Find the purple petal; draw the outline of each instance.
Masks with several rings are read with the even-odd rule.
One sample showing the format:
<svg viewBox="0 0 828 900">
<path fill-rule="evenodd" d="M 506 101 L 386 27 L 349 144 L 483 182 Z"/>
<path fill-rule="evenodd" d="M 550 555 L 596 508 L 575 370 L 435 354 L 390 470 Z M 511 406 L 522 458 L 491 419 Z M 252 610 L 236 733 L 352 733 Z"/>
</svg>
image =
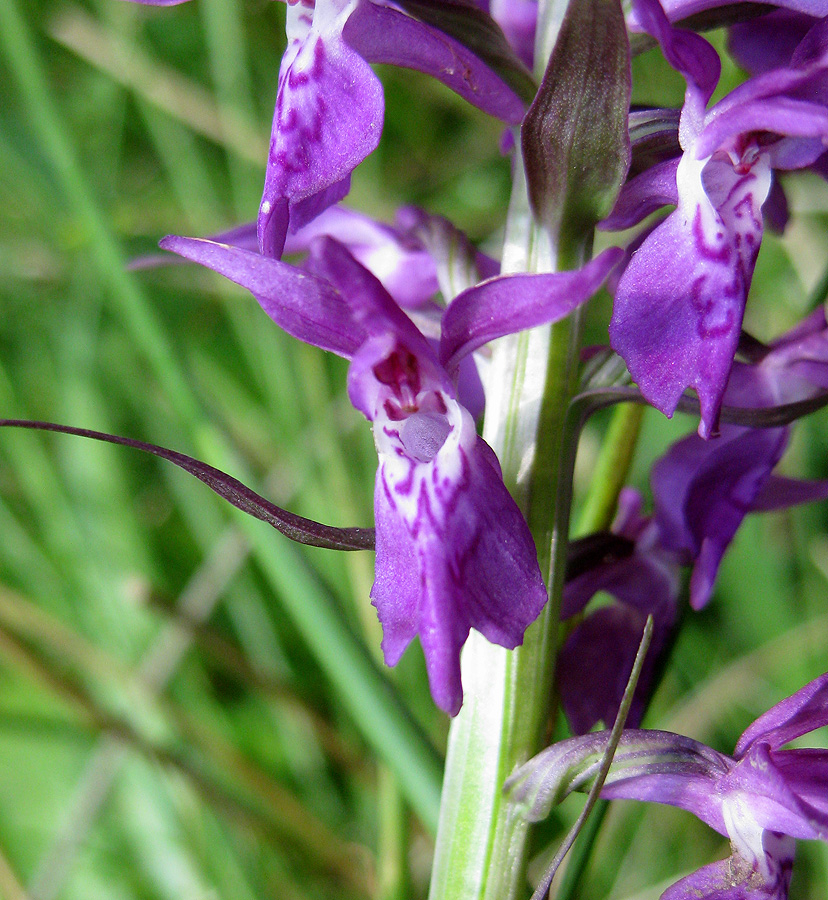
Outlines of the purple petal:
<svg viewBox="0 0 828 900">
<path fill-rule="evenodd" d="M 362 325 L 366 334 L 384 336 L 392 333 L 402 340 L 416 357 L 427 358 L 437 367 L 436 356 L 423 336 L 389 294 L 376 276 L 354 258 L 342 244 L 332 238 L 320 237 L 312 243 L 305 267 L 309 272 L 328 283 L 337 291 L 351 311 L 351 318 Z"/>
<path fill-rule="evenodd" d="M 630 606 L 614 605 L 599 609 L 589 615 L 572 632 L 559 653 L 557 664 L 557 681 L 563 709 L 574 734 L 586 734 L 598 723 L 606 725 L 614 722 L 630 676 L 647 616 Z M 627 721 L 633 729 L 640 723 L 651 686 L 655 661 L 664 643 L 666 628 L 659 622 L 637 685 Z"/>
<path fill-rule="evenodd" d="M 828 47 L 828 21 L 823 17 L 810 28 L 794 51 L 791 58 L 791 65 L 797 67 L 808 68 L 812 66 L 824 69 Z"/>
<path fill-rule="evenodd" d="M 828 797 L 824 788 L 828 781 L 828 751 L 823 749 L 804 748 L 793 750 L 770 751 L 774 765 L 799 799 L 801 808 L 807 815 L 811 824 L 822 839 L 828 839 Z"/>
<path fill-rule="evenodd" d="M 345 24 L 343 38 L 362 57 L 374 63 L 386 63 L 421 71 L 438 79 L 464 99 L 486 112 L 511 124 L 520 123 L 525 111 L 524 102 L 488 66 L 461 44 L 443 32 L 388 6 L 362 1 Z"/>
<path fill-rule="evenodd" d="M 306 252 L 314 239 L 323 236 L 332 237 L 343 245 L 355 259 L 376 276 L 398 304 L 405 308 L 423 306 L 435 295 L 439 288 L 434 260 L 422 243 L 404 230 L 378 222 L 365 215 L 341 206 L 331 206 L 294 234 L 288 234 L 284 250 L 285 254 Z"/>
<path fill-rule="evenodd" d="M 735 853 L 731 857 L 708 865 L 687 876 L 666 890 L 661 896 L 660 900 L 787 900 L 787 887 L 790 882 L 792 859 L 786 866 L 784 871 L 780 871 L 778 880 L 770 882 L 757 878 L 754 866 Z"/>
<path fill-rule="evenodd" d="M 320 214 L 343 199 L 349 193 L 351 182 L 350 172 L 342 179 L 302 199 L 290 204 L 288 231 L 295 232 L 314 220 Z"/>
<path fill-rule="evenodd" d="M 228 244 L 237 248 L 254 252 L 258 252 L 258 245 L 256 229 L 257 227 L 255 222 L 248 222 L 234 227 L 225 231 L 208 236 L 208 240 L 222 244 Z"/>
<path fill-rule="evenodd" d="M 533 66 L 534 56 L 535 35 L 538 13 L 538 5 L 537 0 L 492 0 L 489 4 L 489 12 L 501 27 L 507 39 L 527 67 L 531 70 Z"/>
<path fill-rule="evenodd" d="M 823 308 L 819 308 L 799 325 L 772 344 L 770 350 L 758 365 L 748 367 L 747 377 L 756 380 L 765 380 L 772 390 L 771 402 L 793 402 L 813 396 L 816 390 L 828 390 L 828 332 Z"/>
<path fill-rule="evenodd" d="M 674 22 L 682 20 L 701 12 L 730 4 L 731 0 L 663 0 L 663 7 L 670 21 Z M 822 17 L 828 14 L 828 0 L 780 0 L 776 0 L 774 6 L 801 12 L 814 17 Z M 631 26 L 635 27 L 635 23 L 631 22 Z"/>
<path fill-rule="evenodd" d="M 351 309 L 341 294 L 329 283 L 292 266 L 252 252 L 202 239 L 169 236 L 160 242 L 161 247 L 214 270 L 250 291 L 268 315 L 288 333 L 305 342 L 348 358 L 352 356 L 365 339 L 365 333 L 355 320 Z"/>
<path fill-rule="evenodd" d="M 804 319 L 778 339 L 771 344 L 774 354 L 783 348 L 788 348 L 810 338 L 822 337 L 824 343 L 826 343 L 824 332 L 828 329 L 828 323 L 824 307 L 818 307 Z M 820 356 L 828 357 L 828 351 L 824 350 Z"/>
<path fill-rule="evenodd" d="M 771 748 L 777 749 L 796 738 L 824 725 L 828 724 L 828 672 L 814 680 L 791 696 L 777 704 L 757 719 L 742 735 L 737 743 L 734 756 L 738 759 L 745 755 L 753 744 L 759 741 L 766 742 Z"/>
<path fill-rule="evenodd" d="M 678 190 L 676 182 L 676 171 L 679 163 L 679 159 L 671 159 L 655 165 L 633 178 L 624 185 L 612 212 L 599 226 L 601 231 L 622 230 L 633 227 L 653 212 L 665 205 L 678 203 Z"/>
<path fill-rule="evenodd" d="M 525 520 L 503 482 L 495 452 L 479 437 L 469 457 L 468 480 L 458 494 L 446 540 L 453 549 L 457 568 L 454 575 L 463 595 L 471 625 L 489 640 L 511 649 L 522 643 L 524 631 L 537 617 L 546 602 L 547 596 L 538 565 L 534 543 Z"/>
<path fill-rule="evenodd" d="M 740 66 L 753 75 L 759 74 L 788 65 L 795 49 L 810 28 L 817 20 L 801 13 L 783 9 L 773 11 L 759 18 L 734 25 L 728 30 L 728 50 Z"/>
<path fill-rule="evenodd" d="M 691 586 L 691 605 L 697 609 L 705 605 L 710 597 L 720 560 L 784 450 L 788 436 L 784 429 L 751 430 L 727 428 L 716 441 L 706 442 L 694 434 L 678 442 L 653 467 L 651 477 L 655 508 L 655 519 L 666 547 L 677 552 L 687 554 L 695 563 Z"/>
<path fill-rule="evenodd" d="M 756 841 L 750 839 L 752 831 L 764 830 L 777 832 L 799 839 L 828 838 L 828 829 L 819 812 L 813 818 L 811 808 L 796 794 L 797 770 L 794 764 L 781 769 L 776 764 L 777 759 L 790 761 L 797 751 L 772 752 L 764 740 L 753 743 L 738 764 L 718 782 L 717 791 L 725 797 L 725 819 L 730 818 L 729 832 L 735 848 L 747 859 L 752 855 L 761 860 L 761 852 L 756 845 Z"/>
<path fill-rule="evenodd" d="M 463 406 L 467 409 L 475 420 L 479 420 L 485 410 L 485 392 L 476 363 L 473 357 L 465 357 L 460 363 L 455 376 L 458 399 Z"/>
<path fill-rule="evenodd" d="M 753 132 L 768 132 L 800 138 L 810 138 L 816 140 L 796 142 L 803 146 L 803 151 L 797 152 L 785 145 L 785 153 L 775 153 L 773 161 L 774 167 L 788 169 L 801 168 L 814 162 L 824 151 L 822 140 L 828 133 L 828 109 L 815 103 L 783 97 L 773 97 L 734 106 L 712 118 L 694 148 L 697 158 L 705 158 L 713 153 L 730 139 L 738 135 Z M 769 150 L 773 153 L 775 148 L 771 146 Z"/>
<path fill-rule="evenodd" d="M 802 136 L 818 137 L 823 134 L 821 118 L 824 114 L 824 97 L 828 79 L 828 67 L 823 63 L 815 66 L 794 67 L 778 69 L 753 77 L 730 92 L 709 111 L 704 130 L 694 150 L 698 158 L 706 157 L 719 148 L 728 136 L 755 130 Z"/>
<path fill-rule="evenodd" d="M 386 665 L 395 666 L 410 642 L 417 635 L 419 627 L 421 595 L 423 590 L 422 575 L 417 544 L 391 500 L 391 496 L 385 487 L 380 469 L 377 473 L 374 502 L 377 563 L 375 570 L 375 580 L 371 591 L 372 603 L 376 607 L 383 632 L 382 648 Z"/>
<path fill-rule="evenodd" d="M 269 255 L 280 255 L 285 236 L 288 207 L 313 197 L 316 211 L 320 209 L 320 195 L 333 202 L 341 196 L 341 185 L 355 167 L 376 148 L 381 134 L 384 108 L 381 84 L 362 57 L 349 46 L 333 28 L 323 35 L 313 29 L 289 48 L 283 60 L 274 115 L 270 149 L 259 221 L 259 240 L 263 251 Z"/>
<path fill-rule="evenodd" d="M 521 643 L 524 632 L 546 603 L 546 593 L 538 566 L 534 545 L 526 524 L 503 483 L 491 450 L 474 433 L 470 417 L 472 447 L 466 450 L 464 437 L 449 438 L 429 463 L 408 459 L 409 476 L 402 481 L 391 473 L 388 460 L 382 457 L 375 498 L 377 537 L 376 580 L 371 594 L 384 630 L 383 650 L 390 665 L 396 661 L 416 631 L 421 638 L 433 698 L 439 707 L 454 716 L 462 703 L 459 660 L 461 648 L 472 626 L 489 640 L 511 649 Z M 407 519 L 405 509 L 417 509 L 412 522 Z"/>
<path fill-rule="evenodd" d="M 536 275 L 511 275 L 494 278 L 462 293 L 449 306 L 443 318 L 440 356 L 449 371 L 455 368 L 463 357 L 491 340 L 535 326 L 560 320 L 593 295 L 605 280 L 613 266 L 622 258 L 624 252 L 617 248 L 609 248 L 578 271 Z"/>
<path fill-rule="evenodd" d="M 771 511 L 789 508 L 796 505 L 818 501 L 828 498 L 828 481 L 806 481 L 771 475 L 753 502 L 751 511 Z"/>
<path fill-rule="evenodd" d="M 738 175 L 727 162 L 710 161 L 704 168 L 704 188 L 698 165 L 685 154 L 679 167 L 680 206 L 651 233 L 631 259 L 618 285 L 610 329 L 611 346 L 623 357 L 646 399 L 669 417 L 687 386 L 696 389 L 701 407 L 700 433 L 707 436 L 716 430 L 721 403 L 738 342 L 746 297 L 762 233 L 761 208 L 770 186 L 770 171 L 761 159 L 748 174 Z"/>
<path fill-rule="evenodd" d="M 401 9 L 418 21 L 456 41 L 481 61 L 528 104 L 537 90 L 537 86 L 530 72 L 515 53 L 499 26 L 486 11 L 488 3 L 480 3 L 475 0 L 394 0 L 393 6 Z M 379 5 L 388 6 L 387 0 L 373 0 Z"/>
<path fill-rule="evenodd" d="M 653 538 L 658 530 L 652 526 L 645 534 L 645 540 L 637 543 L 631 556 L 600 564 L 566 583 L 563 595 L 561 617 L 566 619 L 582 611 L 596 593 L 603 591 L 646 615 L 652 612 L 658 620 L 666 624 L 671 619 L 678 593 L 678 566 Z M 637 650 L 643 624 L 634 643 Z"/>
<path fill-rule="evenodd" d="M 408 235 L 415 239 L 425 247 L 432 261 L 443 296 L 447 302 L 464 290 L 475 285 L 481 281 L 499 275 L 500 263 L 477 249 L 465 234 L 444 217 L 427 214 L 414 206 L 400 208 L 396 217 L 396 224 Z"/>
<path fill-rule="evenodd" d="M 672 28 L 659 0 L 637 0 L 633 3 L 634 15 L 637 26 L 648 33 L 658 41 L 668 62 L 685 77 L 687 87 L 680 129 L 680 141 L 686 150 L 693 137 L 700 132 L 704 118 L 704 110 L 718 82 L 721 66 L 718 55 L 713 47 L 701 36 L 689 31 Z"/>
</svg>

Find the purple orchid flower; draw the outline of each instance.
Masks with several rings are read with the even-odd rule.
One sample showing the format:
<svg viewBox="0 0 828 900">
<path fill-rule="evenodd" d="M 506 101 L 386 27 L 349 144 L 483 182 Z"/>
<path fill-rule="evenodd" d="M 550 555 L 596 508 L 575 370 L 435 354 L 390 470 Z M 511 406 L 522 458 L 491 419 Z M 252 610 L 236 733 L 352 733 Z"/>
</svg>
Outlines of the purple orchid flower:
<svg viewBox="0 0 828 900">
<path fill-rule="evenodd" d="M 585 734 L 599 722 L 610 723 L 614 720 L 630 674 L 647 617 L 653 615 L 654 627 L 649 654 L 642 670 L 627 721 L 634 726 L 641 721 L 656 659 L 665 645 L 676 616 L 680 582 L 680 568 L 678 555 L 662 547 L 658 527 L 653 518 L 641 515 L 642 497 L 635 489 L 627 488 L 621 492 L 612 534 L 626 541 L 626 552 L 608 554 L 578 576 L 567 580 L 563 595 L 561 618 L 566 619 L 582 612 L 598 591 L 607 592 L 620 602 L 603 606 L 589 613 L 571 632 L 560 651 L 557 662 L 557 683 L 567 720 L 575 734 Z"/>
<path fill-rule="evenodd" d="M 694 740 L 667 732 L 624 730 L 600 796 L 606 799 L 629 799 L 661 803 L 686 809 L 731 841 L 732 855 L 687 876 L 663 893 L 660 900 L 787 900 L 796 839 L 828 839 L 828 806 L 825 789 L 828 778 L 828 751 L 819 749 L 782 749 L 786 743 L 828 724 L 828 674 L 824 674 L 761 716 L 742 735 L 730 757 Z M 569 739 L 548 748 L 518 770 L 505 786 L 532 822 L 547 817 L 553 805 L 574 790 L 588 790 L 607 745 L 609 733 L 604 731 Z"/>
<path fill-rule="evenodd" d="M 708 437 L 717 430 L 723 395 L 738 343 L 745 303 L 762 234 L 762 207 L 770 191 L 772 170 L 808 167 L 821 155 L 828 140 L 828 113 L 824 89 L 828 71 L 828 55 L 823 48 L 828 22 L 820 22 L 800 44 L 789 66 L 750 79 L 706 112 L 705 108 L 718 80 L 719 60 L 711 45 L 698 35 L 672 28 L 657 0 L 642 0 L 635 8 L 644 28 L 658 39 L 669 62 L 686 77 L 687 91 L 679 128 L 679 139 L 684 152 L 677 164 L 670 159 L 637 176 L 625 187 L 609 227 L 638 221 L 663 202 L 677 202 L 677 209 L 651 231 L 632 257 L 618 284 L 610 330 L 612 346 L 623 358 L 646 399 L 670 417 L 686 387 L 696 389 L 701 407 L 700 435 Z"/>
<path fill-rule="evenodd" d="M 266 177 L 258 224 L 259 245 L 266 255 L 280 256 L 288 228 L 299 228 L 332 203 L 346 195 L 352 169 L 376 148 L 381 134 L 384 111 L 382 86 L 367 63 L 389 63 L 422 71 L 437 78 L 474 105 L 514 125 L 524 114 L 524 102 L 480 59 L 448 35 L 409 16 L 393 4 L 370 0 L 302 0 L 288 5 L 287 22 L 288 46 L 281 66 Z"/>
<path fill-rule="evenodd" d="M 265 255 L 280 257 L 289 231 L 297 230 L 348 193 L 351 171 L 377 147 L 383 126 L 384 102 L 382 86 L 368 63 L 385 63 L 418 70 L 435 77 L 473 105 L 510 124 L 519 123 L 525 111 L 525 102 L 480 58 L 448 34 L 405 13 L 398 4 L 384 0 L 287 0 L 286 26 L 288 45 L 281 63 L 264 189 L 257 224 L 259 247 Z M 531 81 L 516 56 L 511 64 Z M 172 0 L 137 0 L 156 5 L 168 5 Z"/>
<path fill-rule="evenodd" d="M 711 598 L 721 560 L 747 513 L 782 509 L 828 497 L 828 482 L 791 479 L 773 473 L 788 443 L 789 428 L 749 428 L 727 424 L 716 441 L 707 441 L 693 434 L 675 443 L 654 465 L 650 476 L 655 510 L 651 517 L 641 516 L 641 497 L 630 488 L 621 492 L 610 551 L 569 579 L 563 593 L 562 618 L 568 618 L 582 612 L 599 591 L 610 593 L 618 602 L 592 611 L 572 630 L 559 655 L 557 676 L 564 710 L 574 733 L 586 733 L 598 723 L 615 721 L 648 613 L 654 617 L 654 629 L 650 655 L 641 674 L 628 719 L 631 724 L 639 722 L 654 665 L 676 619 L 680 566 L 691 566 L 690 603 L 695 610 L 704 607 Z M 745 409 L 767 409 L 808 399 L 828 390 L 828 325 L 822 307 L 769 346 L 751 345 L 754 363 L 735 362 L 725 395 L 725 405 Z"/>
<path fill-rule="evenodd" d="M 444 313 L 438 352 L 374 276 L 334 239 L 324 236 L 312 241 L 302 269 L 227 244 L 177 237 L 166 238 L 160 246 L 213 269 L 249 289 L 273 320 L 296 338 L 351 359 L 347 389 L 353 403 L 372 423 L 379 459 L 375 493 L 376 577 L 371 596 L 383 627 L 383 650 L 387 663 L 394 666 L 414 636 L 419 634 L 435 703 L 453 716 L 462 703 L 459 657 L 470 627 L 493 641 L 511 649 L 521 643 L 524 629 L 536 618 L 547 599 L 533 542 L 520 511 L 504 486 L 496 456 L 477 434 L 473 418 L 459 399 L 456 379 L 461 361 L 484 343 L 506 333 L 562 318 L 596 291 L 622 252 L 609 249 L 578 272 L 494 277 L 458 295 Z"/>
</svg>

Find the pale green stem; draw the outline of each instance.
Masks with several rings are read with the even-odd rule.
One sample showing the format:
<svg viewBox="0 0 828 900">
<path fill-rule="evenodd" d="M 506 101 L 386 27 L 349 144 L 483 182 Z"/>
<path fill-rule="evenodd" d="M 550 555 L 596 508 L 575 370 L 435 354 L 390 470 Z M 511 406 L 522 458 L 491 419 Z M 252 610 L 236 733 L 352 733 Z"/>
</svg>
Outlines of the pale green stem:
<svg viewBox="0 0 828 900">
<path fill-rule="evenodd" d="M 516 809 L 507 803 L 501 788 L 508 774 L 537 751 L 549 709 L 566 541 L 571 471 L 566 412 L 573 392 L 580 321 L 576 315 L 561 323 L 504 338 L 494 344 L 486 386 L 487 410 L 484 437 L 497 452 L 506 482 L 527 517 L 538 547 L 540 563 L 551 589 L 551 599 L 537 621 L 526 631 L 523 646 L 512 652 L 491 644 L 472 631 L 461 660 L 465 704 L 451 726 L 430 900 L 510 900 L 525 893 L 526 841 L 528 826 Z M 522 171 L 518 160 L 505 244 L 503 271 L 552 271 L 562 251 L 553 252 L 547 237 L 537 229 L 530 217 Z M 567 263 L 575 253 L 567 252 Z"/>
</svg>

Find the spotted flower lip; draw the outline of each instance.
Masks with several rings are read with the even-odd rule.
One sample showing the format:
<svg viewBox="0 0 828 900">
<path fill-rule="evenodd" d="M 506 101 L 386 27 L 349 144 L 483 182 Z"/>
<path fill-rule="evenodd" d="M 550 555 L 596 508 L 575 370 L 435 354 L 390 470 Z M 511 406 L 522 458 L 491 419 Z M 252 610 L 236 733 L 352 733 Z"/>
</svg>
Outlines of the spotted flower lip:
<svg viewBox="0 0 828 900">
<path fill-rule="evenodd" d="M 374 0 L 302 0 L 288 4 L 287 21 L 288 46 L 281 65 L 265 182 L 258 220 L 258 237 L 262 253 L 280 257 L 288 229 L 298 229 L 348 192 L 351 171 L 377 147 L 382 129 L 384 105 L 382 86 L 368 63 L 388 63 L 422 71 L 438 79 L 475 106 L 513 125 L 521 120 L 525 104 L 492 70 L 468 49 L 443 32 L 412 17 L 394 5 Z"/>
<path fill-rule="evenodd" d="M 308 255 L 301 268 L 234 246 L 203 240 L 169 236 L 160 246 L 217 271 L 250 290 L 268 315 L 294 337 L 350 359 L 348 390 L 351 401 L 372 424 L 379 460 L 375 490 L 376 576 L 371 595 L 383 628 L 383 650 L 387 663 L 394 665 L 415 636 L 420 635 L 434 701 L 451 716 L 461 706 L 460 652 L 471 627 L 492 641 L 511 649 L 521 643 L 525 629 L 538 615 L 547 598 L 529 528 L 504 484 L 495 454 L 476 433 L 474 420 L 460 399 L 457 381 L 461 364 L 480 344 L 516 330 L 560 319 L 598 290 L 622 252 L 613 247 L 577 272 L 493 277 L 460 293 L 447 307 L 439 349 L 435 349 L 378 280 L 337 241 L 324 234 L 309 242 Z"/>
<path fill-rule="evenodd" d="M 287 0 L 286 27 L 288 43 L 280 68 L 264 188 L 257 223 L 258 244 L 262 253 L 279 258 L 289 231 L 297 231 L 349 192 L 351 171 L 377 147 L 383 127 L 384 103 L 382 85 L 368 63 L 384 63 L 417 70 L 436 78 L 471 104 L 511 125 L 521 122 L 526 104 L 504 80 L 477 55 L 447 33 L 406 13 L 399 5 L 381 0 Z M 513 52 L 508 63 L 531 84 L 531 76 Z M 149 5 L 173 5 L 186 0 L 136 0 Z M 504 10 L 503 18 L 508 28 L 514 17 Z M 527 29 L 517 21 L 518 32 Z"/>
<path fill-rule="evenodd" d="M 722 400 L 738 343 L 745 304 L 763 231 L 762 206 L 769 195 L 773 170 L 802 168 L 814 162 L 828 141 L 828 116 L 824 88 L 828 72 L 828 55 L 820 50 L 828 24 L 820 21 L 806 36 L 788 66 L 750 79 L 708 110 L 704 109 L 718 80 L 719 61 L 713 48 L 700 36 L 671 27 L 657 0 L 642 0 L 635 7 L 642 24 L 659 41 L 669 62 L 686 77 L 687 91 L 678 131 L 683 153 L 677 164 L 670 159 L 639 175 L 624 188 L 612 218 L 627 228 L 666 201 L 674 200 L 678 208 L 652 230 L 633 254 L 617 286 L 610 334 L 612 346 L 622 357 L 647 400 L 670 417 L 686 387 L 697 391 L 701 408 L 700 435 L 710 438 L 717 430 Z M 675 196 L 670 194 L 675 165 Z"/>
<path fill-rule="evenodd" d="M 784 749 L 785 744 L 828 724 L 828 674 L 822 675 L 759 717 L 741 736 L 731 757 L 692 739 L 664 731 L 624 730 L 601 794 L 604 799 L 628 799 L 673 805 L 690 812 L 731 841 L 732 856 L 694 872 L 661 894 L 664 900 L 787 900 L 796 839 L 828 839 L 828 809 L 824 789 L 828 773 L 828 751 L 817 749 Z M 610 733 L 602 731 L 566 740 L 550 747 L 520 768 L 507 782 L 505 789 L 532 822 L 548 816 L 552 806 L 574 790 L 587 790 L 598 770 Z"/>
</svg>

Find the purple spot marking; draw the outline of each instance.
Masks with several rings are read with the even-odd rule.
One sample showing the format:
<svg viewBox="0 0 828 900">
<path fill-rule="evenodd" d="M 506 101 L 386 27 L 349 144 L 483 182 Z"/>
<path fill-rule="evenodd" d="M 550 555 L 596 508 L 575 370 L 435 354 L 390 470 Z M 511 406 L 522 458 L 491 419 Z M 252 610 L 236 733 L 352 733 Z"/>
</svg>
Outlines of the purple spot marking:
<svg viewBox="0 0 828 900">
<path fill-rule="evenodd" d="M 719 248 L 707 244 L 702 222 L 701 207 L 697 205 L 692 228 L 692 233 L 697 252 L 703 258 L 725 266 L 730 260 L 731 248 L 727 243 L 723 243 Z M 716 240 L 721 241 L 724 237 L 723 232 L 717 231 Z"/>
</svg>

